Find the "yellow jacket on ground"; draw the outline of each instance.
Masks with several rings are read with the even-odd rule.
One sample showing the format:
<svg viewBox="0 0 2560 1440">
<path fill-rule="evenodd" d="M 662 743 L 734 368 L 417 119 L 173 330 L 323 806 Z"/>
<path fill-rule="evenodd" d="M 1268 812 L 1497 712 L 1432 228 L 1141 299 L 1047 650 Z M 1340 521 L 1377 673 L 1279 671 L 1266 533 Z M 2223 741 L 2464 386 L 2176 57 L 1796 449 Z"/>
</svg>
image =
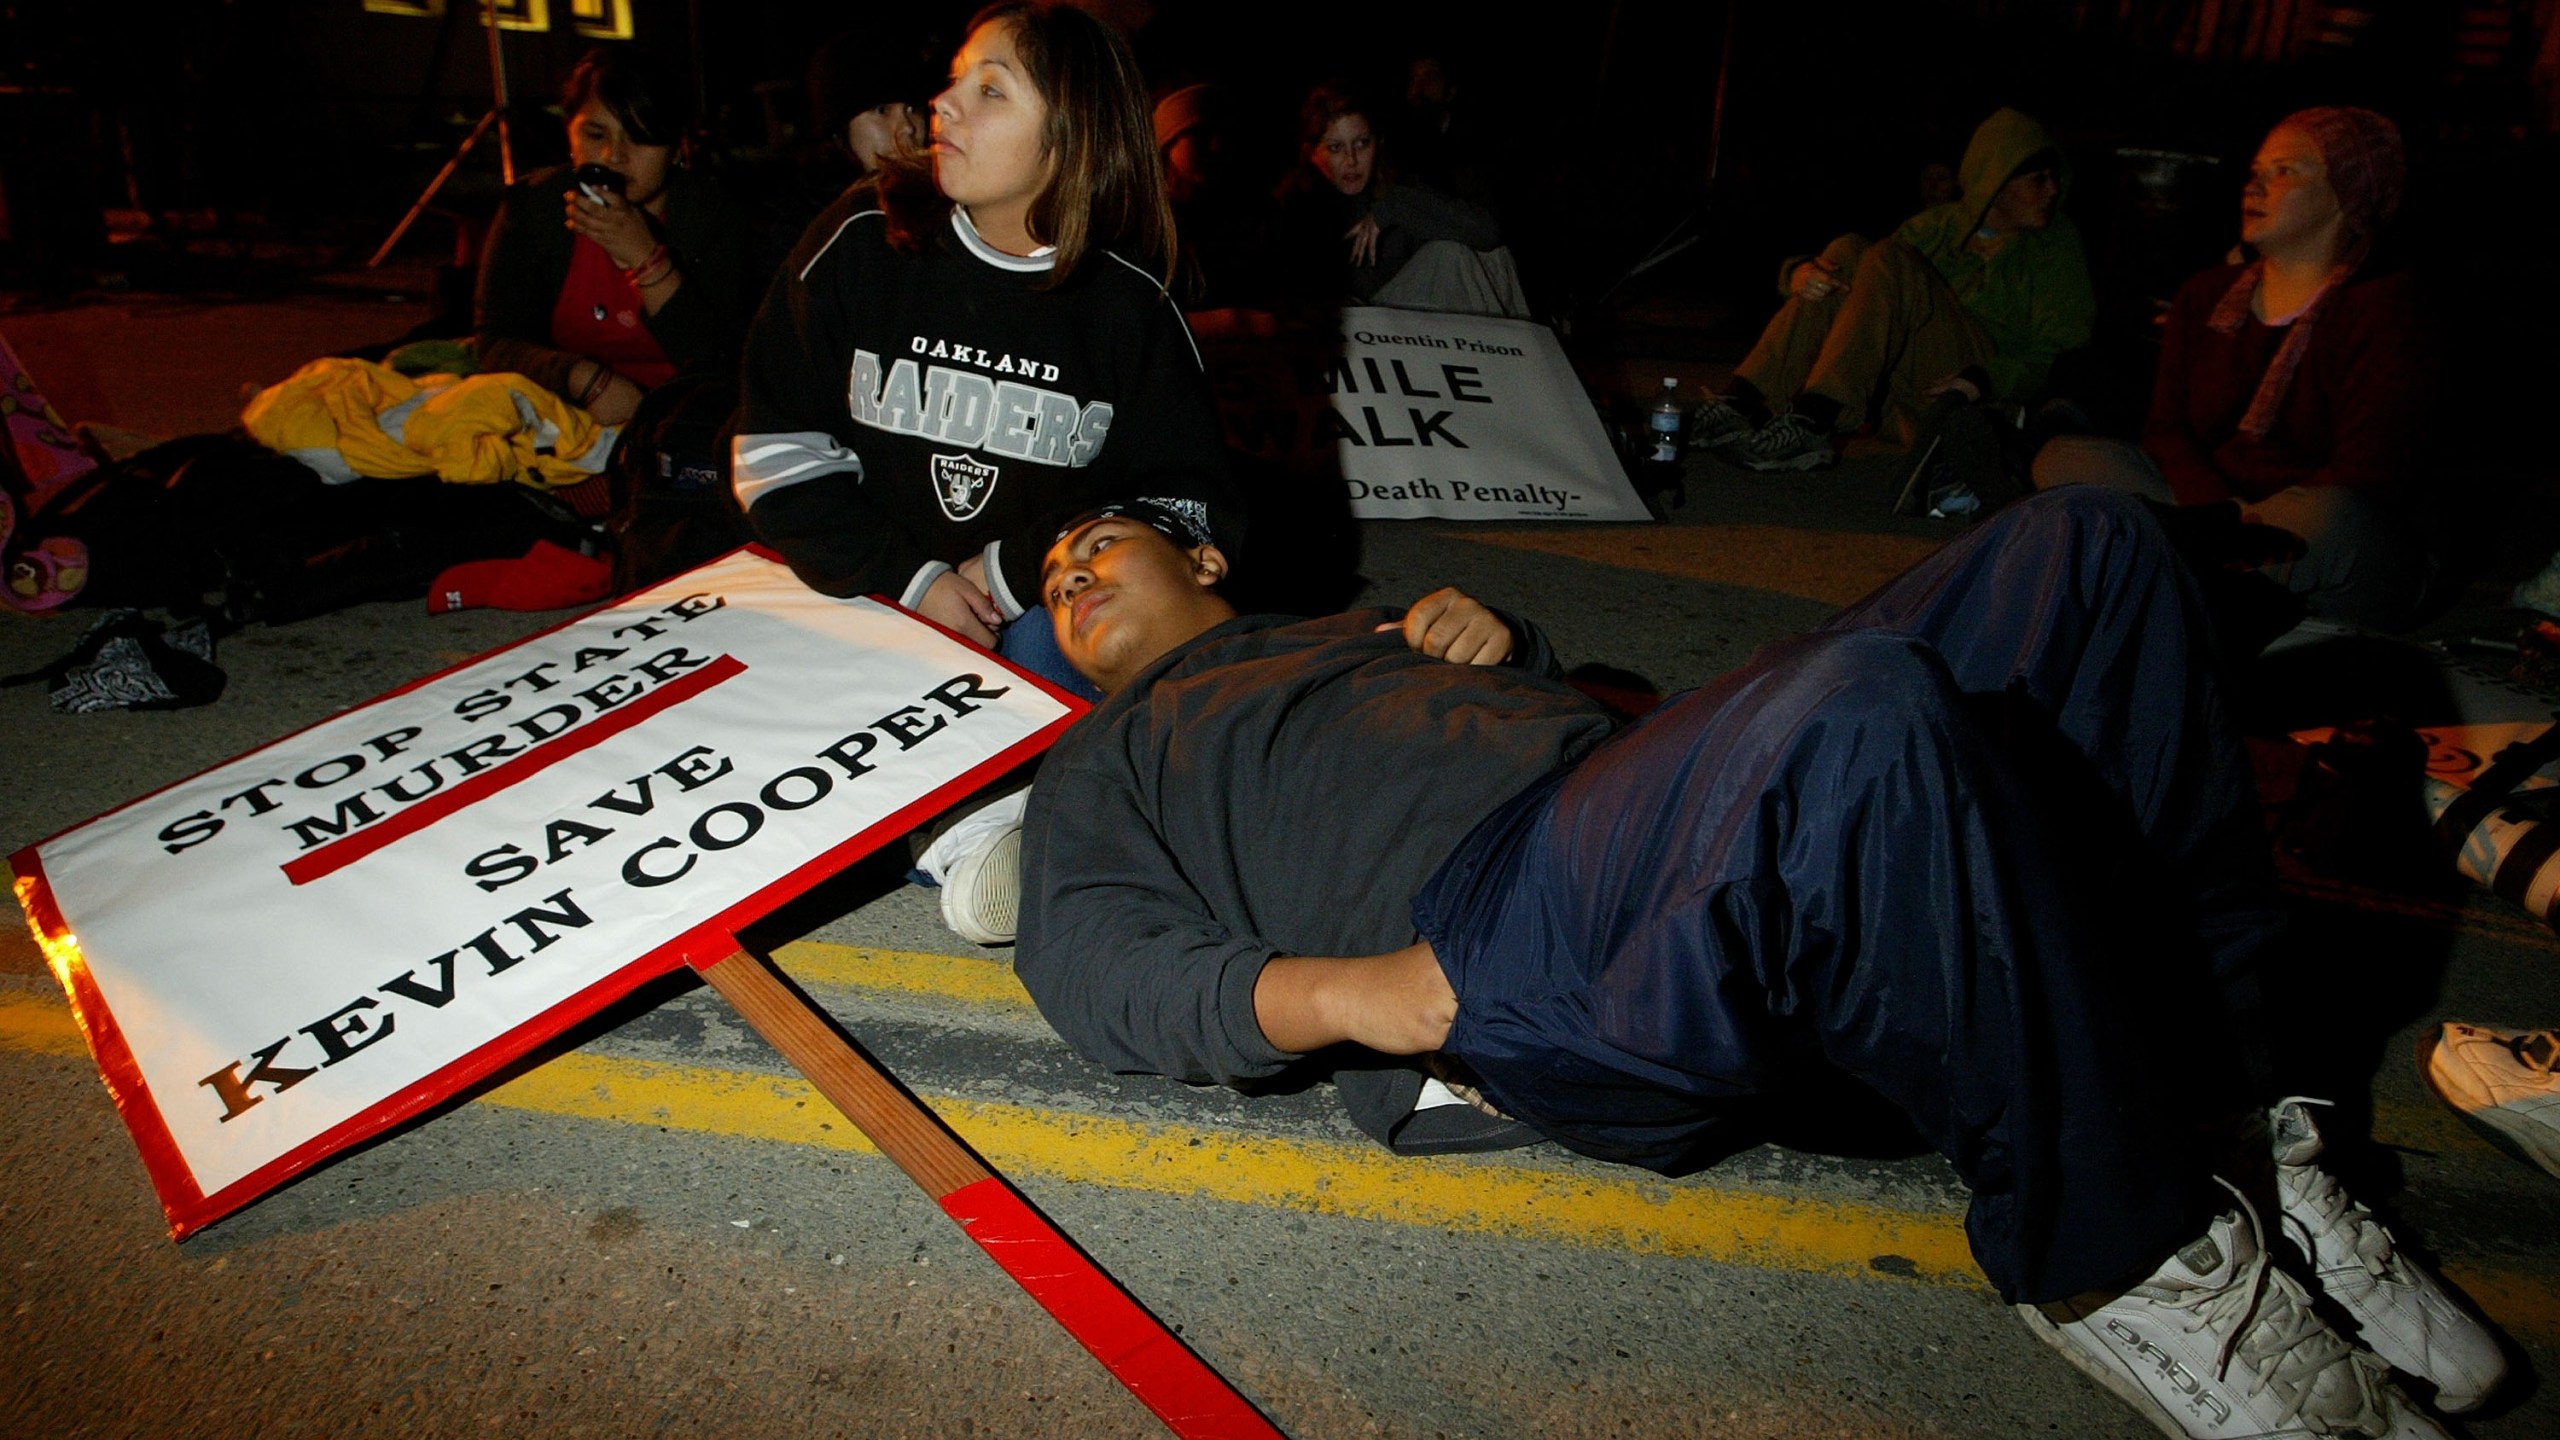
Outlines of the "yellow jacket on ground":
<svg viewBox="0 0 2560 1440">
<path fill-rule="evenodd" d="M 432 474 L 454 483 L 491 484 L 511 480 L 545 489 L 576 484 L 603 470 L 618 431 L 519 374 L 492 373 L 463 377 L 436 374 L 413 379 L 371 362 L 331 357 L 312 361 L 284 381 L 257 394 L 242 414 L 243 425 L 258 442 L 309 465 L 331 483 Z"/>
</svg>

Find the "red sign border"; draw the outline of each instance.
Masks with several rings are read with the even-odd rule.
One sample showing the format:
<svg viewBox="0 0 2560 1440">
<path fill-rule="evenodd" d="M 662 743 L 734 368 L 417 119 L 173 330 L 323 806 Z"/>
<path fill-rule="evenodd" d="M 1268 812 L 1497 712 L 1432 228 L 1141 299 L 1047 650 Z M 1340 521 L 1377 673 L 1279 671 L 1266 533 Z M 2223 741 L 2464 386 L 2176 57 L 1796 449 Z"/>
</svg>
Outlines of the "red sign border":
<svg viewBox="0 0 2560 1440">
<path fill-rule="evenodd" d="M 1091 707 L 1087 701 L 982 649 L 978 654 L 1068 707 L 1066 714 L 920 798 L 468 1054 L 212 1193 L 204 1192 L 193 1176 L 52 892 L 39 853 L 43 846 L 208 773 L 289 741 L 306 731 L 405 695 L 463 669 L 536 642 L 632 597 L 623 596 L 502 647 L 458 662 L 149 792 L 19 849 L 10 856 L 18 898 L 91 1050 L 107 1089 L 141 1153 L 175 1240 L 183 1240 L 338 1153 L 448 1103 L 650 980 L 724 957 L 736 948 L 734 934 L 1044 751 Z M 663 589 L 742 552 L 779 561 L 763 546 L 746 546 L 648 589 Z M 878 602 L 965 645 L 972 643 L 927 618 L 876 595 Z"/>
</svg>

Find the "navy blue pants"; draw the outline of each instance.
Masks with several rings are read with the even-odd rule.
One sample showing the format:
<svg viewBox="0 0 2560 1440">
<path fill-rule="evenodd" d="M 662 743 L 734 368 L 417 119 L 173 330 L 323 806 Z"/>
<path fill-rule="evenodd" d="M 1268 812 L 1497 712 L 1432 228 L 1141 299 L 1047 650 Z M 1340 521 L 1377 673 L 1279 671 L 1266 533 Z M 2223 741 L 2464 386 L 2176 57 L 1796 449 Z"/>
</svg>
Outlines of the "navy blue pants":
<svg viewBox="0 0 2560 1440">
<path fill-rule="evenodd" d="M 2251 959 L 2278 922 L 2247 763 L 2215 695 L 2194 585 L 2138 501 L 2056 490 L 2013 507 L 1813 633 L 1770 646 L 1734 675 L 1680 697 L 1486 818 L 1415 901 L 1417 928 L 1435 947 L 1461 1002 L 1446 1049 L 1473 1069 L 1496 1104 L 1578 1151 L 1679 1174 L 1731 1152 L 1740 1122 L 1806 1062 L 1848 1071 L 1901 1108 L 1973 1190 L 1966 1226 L 1978 1264 L 2006 1298 L 2050 1300 L 2138 1276 L 2203 1228 L 2212 1201 L 2191 1132 L 2199 1099 L 2193 1055 L 2227 1056 L 2249 1016 Z"/>
</svg>

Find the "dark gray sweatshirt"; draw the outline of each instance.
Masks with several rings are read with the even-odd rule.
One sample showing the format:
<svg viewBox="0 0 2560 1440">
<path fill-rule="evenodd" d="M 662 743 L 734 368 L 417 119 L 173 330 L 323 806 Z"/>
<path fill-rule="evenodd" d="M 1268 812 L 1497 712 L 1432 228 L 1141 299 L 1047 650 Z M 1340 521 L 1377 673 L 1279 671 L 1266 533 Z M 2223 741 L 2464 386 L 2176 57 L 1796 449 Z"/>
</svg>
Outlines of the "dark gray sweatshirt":
<svg viewBox="0 0 2560 1440">
<path fill-rule="evenodd" d="M 1375 631 L 1402 612 L 1371 610 L 1313 620 L 1251 615 L 1226 622 L 1171 653 L 1076 725 L 1045 760 L 1026 813 L 1017 972 L 1050 1023 L 1078 1052 L 1112 1069 L 1247 1087 L 1274 1078 L 1302 1059 L 1269 1044 L 1254 1017 L 1253 990 L 1263 964 L 1278 954 L 1375 954 L 1413 943 L 1410 899 L 1482 816 L 1551 770 L 1580 757 L 1611 732 L 1606 712 L 1559 680 L 1544 637 L 1518 621 L 1514 663 L 1499 667 L 1458 666 L 1409 651 L 1398 631 Z M 1404 1062 L 1348 1047 L 1309 1060 L 1335 1074 L 1344 1102 L 1363 1129 L 1384 1142 L 1414 1104 L 1421 1073 Z"/>
</svg>

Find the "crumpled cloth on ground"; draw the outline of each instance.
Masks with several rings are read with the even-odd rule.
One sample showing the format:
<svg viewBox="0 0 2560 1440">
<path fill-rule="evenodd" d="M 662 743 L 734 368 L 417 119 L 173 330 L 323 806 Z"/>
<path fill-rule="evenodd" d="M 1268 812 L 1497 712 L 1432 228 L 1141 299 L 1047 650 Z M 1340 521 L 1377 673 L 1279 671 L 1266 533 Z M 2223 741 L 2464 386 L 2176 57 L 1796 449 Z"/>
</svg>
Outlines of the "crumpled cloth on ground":
<svg viewBox="0 0 2560 1440">
<path fill-rule="evenodd" d="M 328 356 L 307 364 L 283 382 L 258 393 L 242 414 L 243 425 L 258 442 L 307 465 L 330 483 L 349 483 L 361 477 L 400 478 L 432 474 L 448 482 L 478 485 L 514 481 L 545 489 L 570 486 L 603 472 L 619 429 L 598 424 L 591 415 L 520 375 L 502 372 L 461 377 L 433 374 L 412 378 L 371 362 Z"/>
<path fill-rule="evenodd" d="M 42 680 L 47 685 L 51 707 L 61 713 L 97 713 L 112 710 L 169 710 L 210 703 L 222 694 L 228 678 L 214 662 L 214 640 L 207 620 L 197 616 L 164 625 L 131 608 L 113 608 L 101 612 L 70 653 L 48 667 L 0 678 L 0 688 Z"/>
</svg>

